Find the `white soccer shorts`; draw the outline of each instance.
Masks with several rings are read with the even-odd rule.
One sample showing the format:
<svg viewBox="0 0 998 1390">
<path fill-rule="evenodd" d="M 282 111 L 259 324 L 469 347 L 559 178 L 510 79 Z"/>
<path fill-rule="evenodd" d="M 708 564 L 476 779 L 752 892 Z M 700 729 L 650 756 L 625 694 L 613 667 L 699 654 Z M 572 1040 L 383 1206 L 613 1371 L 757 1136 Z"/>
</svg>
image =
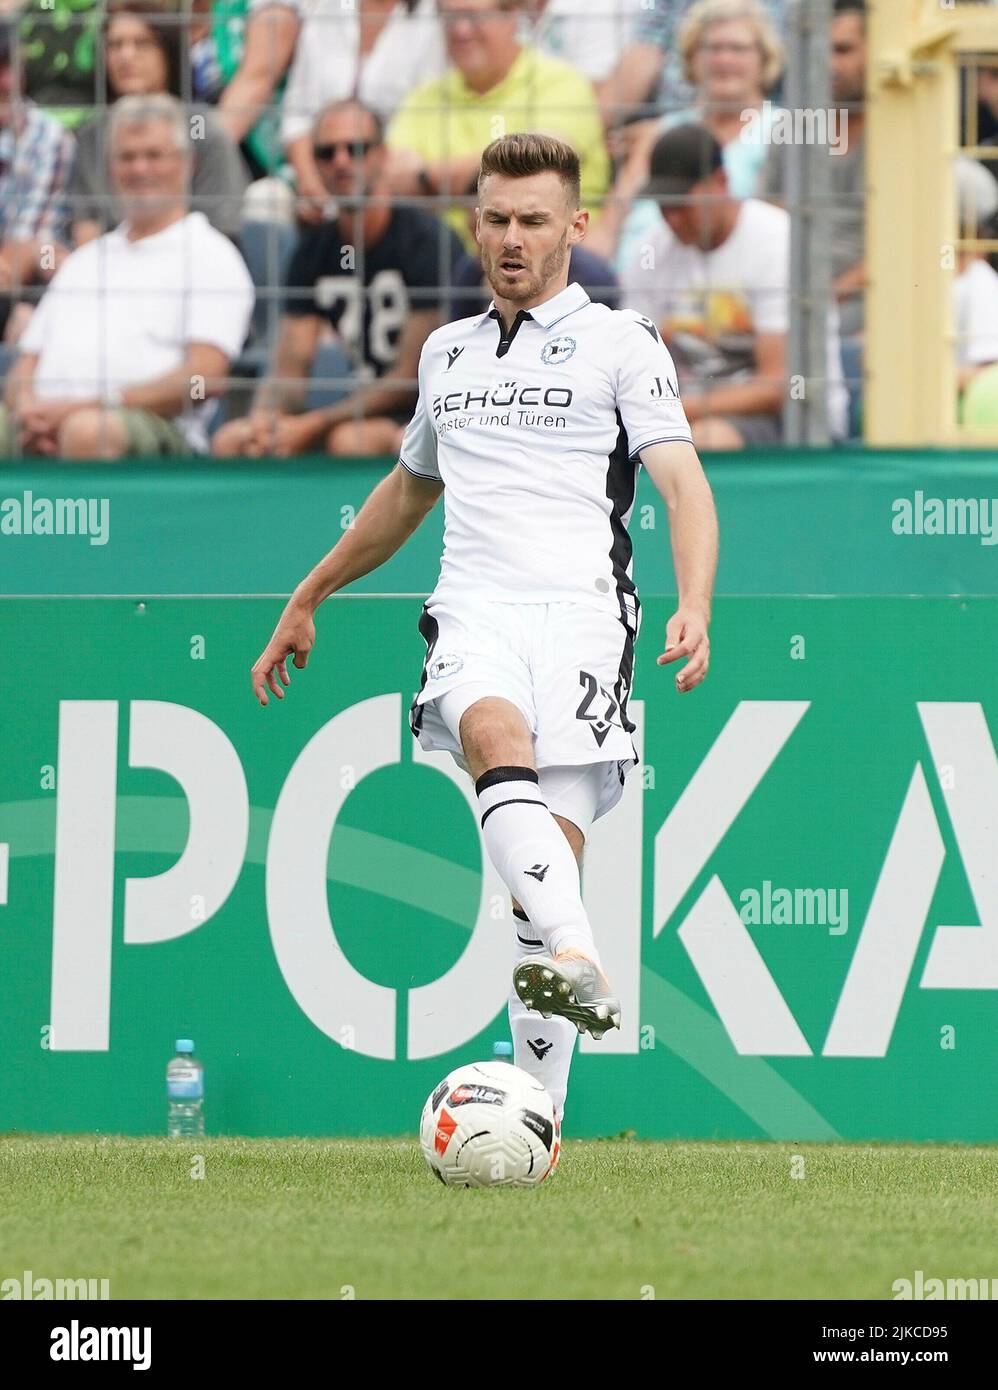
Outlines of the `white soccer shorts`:
<svg viewBox="0 0 998 1390">
<path fill-rule="evenodd" d="M 640 627 L 640 608 L 634 628 L 612 613 L 571 601 L 540 603 L 501 602 L 478 598 L 442 602 L 431 599 L 424 605 L 418 627 L 427 645 L 421 684 L 410 709 L 410 727 L 424 749 L 449 751 L 463 770 L 469 771 L 457 733 L 462 713 L 476 700 L 489 696 L 504 697 L 520 709 L 533 736 L 535 764 L 540 776 L 544 768 L 602 768 L 592 820 L 606 814 L 619 801 L 627 772 L 638 762 L 626 706 L 633 675 L 634 643 Z M 593 777 L 577 780 L 576 798 L 580 815 Z M 571 818 L 567 798 L 550 809 Z"/>
</svg>

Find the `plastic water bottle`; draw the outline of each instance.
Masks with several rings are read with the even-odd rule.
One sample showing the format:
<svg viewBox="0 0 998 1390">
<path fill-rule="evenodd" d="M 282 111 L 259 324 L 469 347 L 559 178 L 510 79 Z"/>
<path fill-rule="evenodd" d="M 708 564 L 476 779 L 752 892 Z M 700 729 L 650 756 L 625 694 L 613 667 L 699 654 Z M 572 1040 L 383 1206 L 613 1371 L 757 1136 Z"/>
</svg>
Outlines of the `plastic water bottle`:
<svg viewBox="0 0 998 1390">
<path fill-rule="evenodd" d="M 169 1063 L 166 1070 L 168 1105 L 168 1138 L 201 1137 L 204 1133 L 204 1119 L 203 1110 L 204 1082 L 202 1065 L 194 1056 L 194 1043 L 188 1039 L 179 1039 L 176 1043 L 176 1054 Z"/>
<path fill-rule="evenodd" d="M 513 1055 L 513 1044 L 508 1041 L 502 1040 L 494 1042 L 492 1050 L 494 1061 L 512 1063 Z"/>
</svg>

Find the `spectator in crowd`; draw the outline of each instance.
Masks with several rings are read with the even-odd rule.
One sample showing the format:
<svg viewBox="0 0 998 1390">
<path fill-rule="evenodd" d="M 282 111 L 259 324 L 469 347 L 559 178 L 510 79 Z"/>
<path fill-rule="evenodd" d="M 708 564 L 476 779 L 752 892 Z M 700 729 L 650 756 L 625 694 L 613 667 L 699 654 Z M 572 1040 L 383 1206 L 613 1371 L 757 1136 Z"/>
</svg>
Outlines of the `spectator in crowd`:
<svg viewBox="0 0 998 1390">
<path fill-rule="evenodd" d="M 186 455 L 206 448 L 208 419 L 234 356 L 243 344 L 252 307 L 252 284 L 237 250 L 198 213 L 189 211 L 188 188 L 192 165 L 187 112 L 181 102 L 167 95 L 125 97 L 115 104 L 110 127 L 111 178 L 124 213 L 123 224 L 67 256 L 20 341 L 21 354 L 6 378 L 5 407 L 0 414 L 0 454 L 57 455 L 63 458 L 120 458 L 127 455 Z"/>
<path fill-rule="evenodd" d="M 79 130 L 77 156 L 70 188 L 73 203 L 73 237 L 77 247 L 120 222 L 123 214 L 109 187 L 107 153 L 109 124 L 115 102 L 125 96 L 165 94 L 180 95 L 182 63 L 181 31 L 168 7 L 153 0 L 112 0 L 105 17 L 102 33 L 106 71 L 106 100 L 109 106 Z M 189 116 L 194 161 L 191 188 L 191 208 L 203 212 L 214 227 L 234 239 L 238 237 L 241 221 L 241 202 L 249 179 L 237 148 L 225 131 L 216 113 L 209 109 L 192 109 Z"/>
<path fill-rule="evenodd" d="M 631 33 L 630 41 L 600 92 L 601 111 L 608 131 L 620 127 L 635 116 L 644 117 L 682 112 L 694 105 L 698 96 L 697 83 L 682 52 L 680 32 L 689 11 L 697 0 L 658 0 L 650 5 L 642 3 Z M 765 11 L 781 41 L 785 26 L 785 0 L 766 0 Z M 629 141 L 624 141 L 624 149 L 629 150 Z"/>
<path fill-rule="evenodd" d="M 961 129 L 962 142 L 966 144 L 994 144 L 998 139 L 998 64 L 983 62 L 976 69 L 976 83 L 971 84 L 972 69 L 968 68 L 962 72 L 961 93 L 964 108 Z M 976 87 L 976 111 L 969 110 L 970 95 Z M 973 133 L 976 138 L 971 138 L 971 116 L 974 122 Z"/>
<path fill-rule="evenodd" d="M 435 0 L 362 0 L 345 8 L 341 0 L 316 0 L 304 21 L 283 101 L 281 139 L 294 172 L 299 196 L 298 218 L 314 224 L 322 220 L 326 195 L 323 179 L 312 158 L 312 129 L 317 112 L 337 101 L 355 96 L 387 123 L 413 87 L 444 72 L 446 60 Z"/>
<path fill-rule="evenodd" d="M 474 253 L 465 252 L 457 263 L 452 276 L 445 318 L 447 322 L 484 313 L 491 303 L 491 293 L 483 273 L 476 232 L 478 208 L 470 205 L 467 210 L 468 229 L 475 240 L 476 249 Z M 582 245 L 570 247 L 569 283 L 580 283 L 592 302 L 602 303 L 613 310 L 619 307 L 619 288 L 616 275 L 609 264 Z M 477 200 L 478 178 L 476 174 L 465 191 L 468 198 Z"/>
<path fill-rule="evenodd" d="M 583 202 L 595 213 L 608 185 L 609 163 L 592 83 L 568 65 L 521 44 L 517 33 L 522 0 L 436 0 L 445 31 L 447 51 L 452 66 L 443 77 L 426 83 L 412 92 L 388 128 L 388 143 L 394 150 L 390 173 L 392 190 L 400 195 L 430 194 L 460 196 L 477 169 L 483 148 L 502 130 L 538 130 L 558 135 L 574 147 L 581 160 Z M 445 216 L 471 250 L 463 209 L 454 206 Z"/>
<path fill-rule="evenodd" d="M 973 380 L 982 370 L 998 361 L 998 274 L 979 252 L 970 249 L 960 251 L 953 289 L 953 304 L 956 340 L 957 383 L 960 393 L 965 392 Z M 955 170 L 956 176 L 961 238 L 986 240 L 995 236 L 995 220 L 998 213 L 998 179 L 980 163 L 967 157 L 957 157 Z"/>
<path fill-rule="evenodd" d="M 386 194 L 386 154 L 379 117 L 359 103 L 346 100 L 321 113 L 315 125 L 313 155 L 324 177 L 324 187 L 340 206 L 336 220 L 304 230 L 287 274 L 287 297 L 279 330 L 272 376 L 261 385 L 249 417 L 223 425 L 213 440 L 216 455 L 289 455 L 323 448 L 335 455 L 396 454 L 415 403 L 417 371 L 423 342 L 441 320 L 441 290 L 462 250 L 454 235 L 435 218 L 413 207 L 393 206 Z M 306 393 L 323 332 L 331 329 L 362 364 L 363 383 L 334 405 L 306 410 Z"/>
<path fill-rule="evenodd" d="M 732 449 L 780 442 L 786 371 L 786 344 L 788 328 L 789 214 L 758 199 L 739 200 L 731 196 L 720 143 L 706 127 L 687 124 L 661 135 L 653 149 L 648 189 L 662 207 L 659 227 L 622 275 L 623 305 L 654 319 L 675 361 L 681 394 L 697 448 Z"/>
<path fill-rule="evenodd" d="M 658 222 L 658 211 L 651 199 L 634 200 L 647 178 L 650 150 L 663 131 L 690 123 L 703 124 L 721 144 L 730 193 L 738 199 L 755 196 L 766 159 L 770 132 L 779 112 L 767 98 L 781 76 L 785 54 L 779 38 L 759 0 L 700 0 L 690 10 L 679 30 L 678 41 L 685 76 L 695 86 L 696 98 L 690 107 L 634 126 L 629 153 L 616 178 L 610 203 L 590 245 L 622 266 L 630 260 L 633 249 Z"/>
<path fill-rule="evenodd" d="M 977 68 L 977 83 L 979 102 L 976 144 L 994 150 L 998 145 L 998 65 L 988 65 Z M 998 157 L 983 156 L 980 162 L 985 170 L 993 175 L 998 175 Z M 988 263 L 998 270 L 998 252 L 991 252 Z"/>
<path fill-rule="evenodd" d="M 618 60 L 600 96 L 601 115 L 608 130 L 618 128 L 635 116 L 647 118 L 655 114 L 688 107 L 695 99 L 695 89 L 683 76 L 678 56 L 678 29 L 694 0 L 665 0 L 660 4 L 643 8 L 634 25 L 629 43 Z"/>
<path fill-rule="evenodd" d="M 305 0 L 193 0 L 190 36 L 190 56 L 193 100 L 216 107 L 224 129 L 235 144 L 239 145 L 255 179 L 275 174 L 285 163 L 279 136 L 280 108 L 285 80 L 301 30 Z"/>
<path fill-rule="evenodd" d="M 859 338 L 864 327 L 865 243 L 864 174 L 864 104 L 866 61 L 864 0 L 836 0 L 829 34 L 831 95 L 835 105 L 843 111 L 842 138 L 836 149 L 829 144 L 811 147 L 811 157 L 828 159 L 831 201 L 827 214 L 834 293 L 839 306 L 842 340 Z M 759 195 L 785 204 L 787 171 L 786 144 L 770 146 Z"/>
<path fill-rule="evenodd" d="M 74 138 L 57 122 L 18 92 L 12 49 L 13 33 L 9 23 L 0 21 L 0 333 L 22 287 L 49 279 L 58 264 L 57 250 L 67 238 L 69 211 L 66 192 L 73 156 Z"/>
<path fill-rule="evenodd" d="M 611 76 L 628 45 L 636 17 L 642 13 L 641 0 L 601 0 L 589 7 L 581 0 L 527 0 L 524 11 L 523 39 L 542 53 L 566 62 L 593 82 L 598 100 L 602 98 Z"/>
<path fill-rule="evenodd" d="M 24 87 L 33 101 L 71 131 L 92 117 L 97 95 L 95 84 L 95 60 L 104 0 L 27 0 L 18 10 L 18 28 Z"/>
</svg>

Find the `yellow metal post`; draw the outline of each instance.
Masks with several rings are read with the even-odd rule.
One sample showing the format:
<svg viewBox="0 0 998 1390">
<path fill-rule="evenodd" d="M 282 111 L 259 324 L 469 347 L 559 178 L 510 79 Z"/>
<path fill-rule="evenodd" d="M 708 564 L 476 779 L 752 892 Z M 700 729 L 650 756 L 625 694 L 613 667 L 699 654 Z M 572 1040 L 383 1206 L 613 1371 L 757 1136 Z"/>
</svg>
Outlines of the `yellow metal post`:
<svg viewBox="0 0 998 1390">
<path fill-rule="evenodd" d="M 952 161 L 958 146 L 959 97 L 954 38 L 961 23 L 958 7 L 948 11 L 932 0 L 876 0 L 868 8 L 868 59 L 866 139 L 866 261 L 867 267 L 865 436 L 868 443 L 883 446 L 915 446 L 951 442 L 955 436 L 955 365 L 953 360 L 952 285 L 955 266 L 956 204 Z"/>
</svg>

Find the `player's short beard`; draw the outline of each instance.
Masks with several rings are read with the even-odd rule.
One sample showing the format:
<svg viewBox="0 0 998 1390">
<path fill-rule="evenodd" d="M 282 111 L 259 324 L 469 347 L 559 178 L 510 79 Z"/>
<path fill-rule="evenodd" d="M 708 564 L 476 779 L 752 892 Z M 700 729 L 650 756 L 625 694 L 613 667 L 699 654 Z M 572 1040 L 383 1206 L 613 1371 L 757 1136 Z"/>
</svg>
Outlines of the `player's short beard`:
<svg viewBox="0 0 998 1390">
<path fill-rule="evenodd" d="M 562 271 L 568 251 L 567 228 L 555 247 L 544 256 L 538 272 L 522 283 L 503 289 L 498 282 L 497 264 L 502 257 L 500 253 L 496 258 L 485 263 L 486 277 L 495 295 L 514 301 L 533 297 L 542 292 L 546 285 Z"/>
</svg>

